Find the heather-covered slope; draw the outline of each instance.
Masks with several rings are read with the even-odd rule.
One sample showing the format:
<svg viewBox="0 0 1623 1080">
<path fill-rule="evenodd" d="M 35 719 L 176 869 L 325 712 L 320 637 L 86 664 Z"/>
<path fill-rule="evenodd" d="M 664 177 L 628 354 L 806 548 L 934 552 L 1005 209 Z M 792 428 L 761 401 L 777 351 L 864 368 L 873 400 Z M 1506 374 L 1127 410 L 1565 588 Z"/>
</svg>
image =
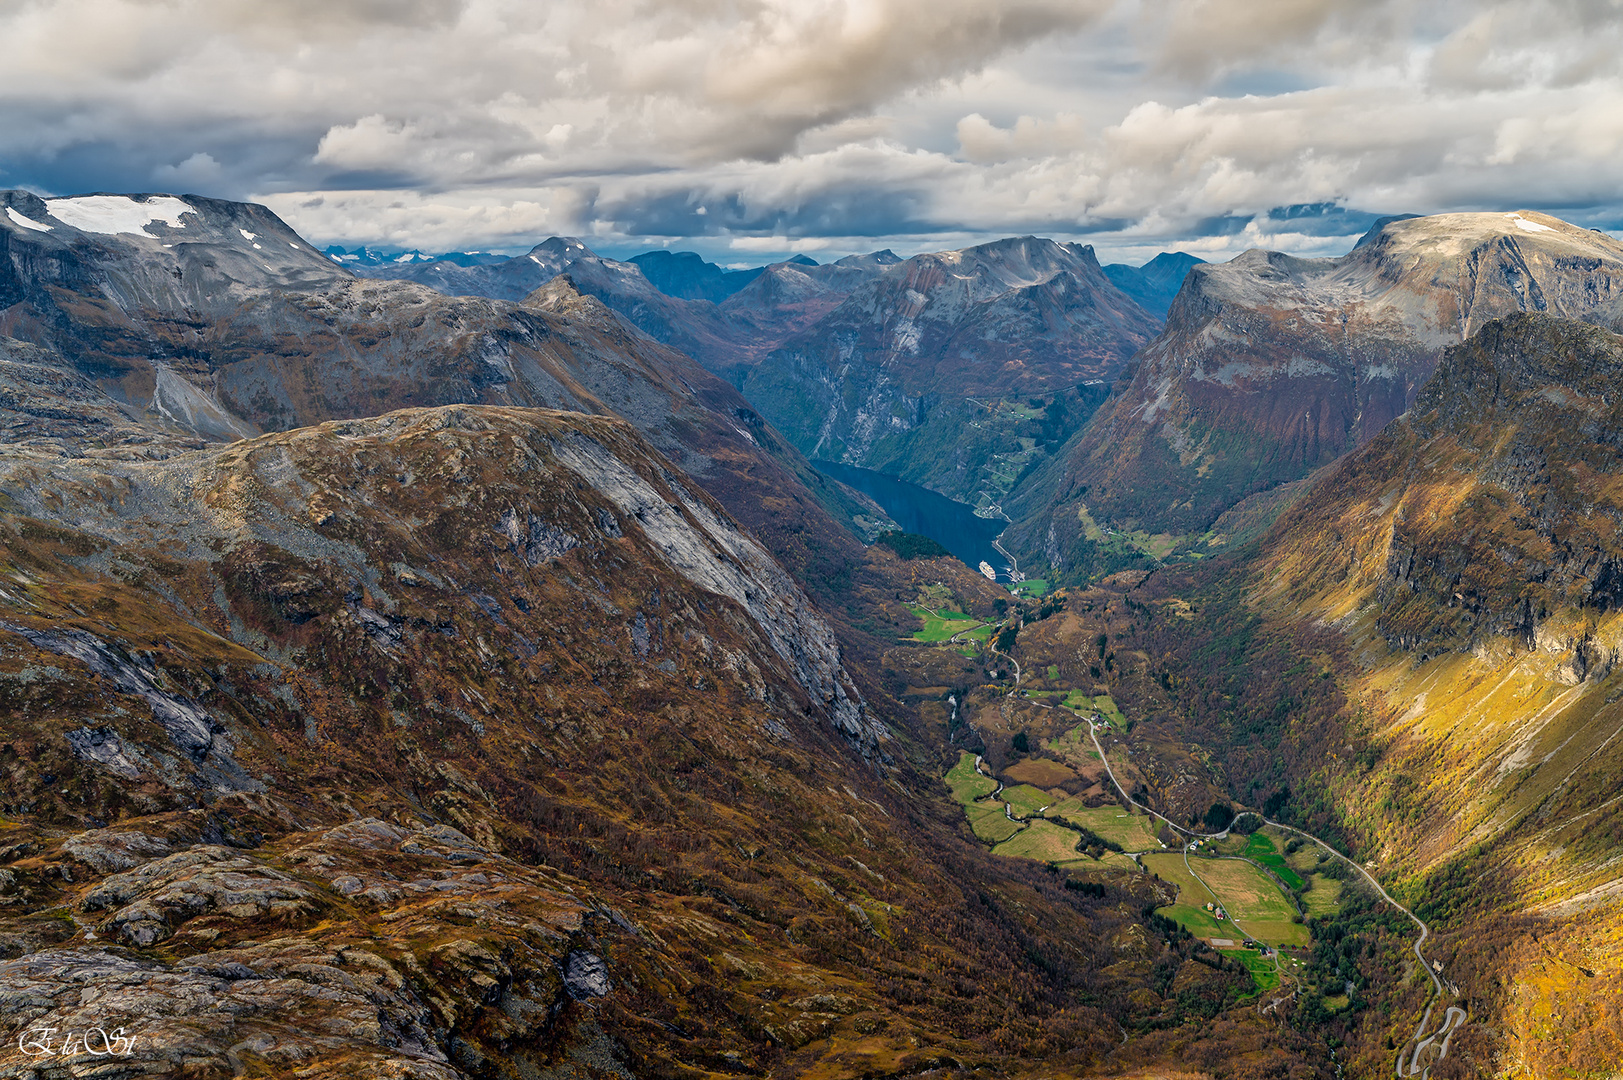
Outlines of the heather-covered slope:
<svg viewBox="0 0 1623 1080">
<path fill-rule="evenodd" d="M 145 462 L 7 450 L 0 465 L 0 763 L 1 999 L 20 1028 L 123 1027 L 137 1042 L 116 1064 L 128 1075 L 208 1077 L 296 1071 L 311 1077 L 679 1076 L 747 1072 L 856 1077 L 953 1065 L 1069 1075 L 1163 1059 L 1224 1061 L 1240 1046 L 1271 1066 L 1319 1059 L 1239 1011 L 1208 1030 L 1156 1031 L 1164 1015 L 1212 1015 L 1241 972 L 1217 972 L 1139 921 L 1156 885 L 1126 873 L 1078 891 L 1040 865 L 993 859 L 958 835 L 932 772 L 918 775 L 855 691 L 829 628 L 766 553 L 624 422 L 574 413 L 455 405 L 330 423 Z"/>
<path fill-rule="evenodd" d="M 1623 1022 L 1602 1007 L 1623 985 L 1623 881 L 1616 863 L 1623 827 L 1616 782 L 1623 769 L 1620 594 L 1623 418 L 1616 391 L 1623 374 L 1623 337 L 1579 323 L 1527 313 L 1492 322 L 1447 354 L 1407 415 L 1327 474 L 1264 539 L 1256 598 L 1272 618 L 1334 627 L 1351 661 L 1344 674 L 1363 710 L 1348 737 L 1348 760 L 1321 764 L 1308 783 L 1328 787 L 1334 806 L 1440 931 L 1439 951 L 1484 1025 L 1467 1030 L 1464 1048 L 1535 1076 L 1564 1075 L 1623 1058 Z M 1555 1013 L 1571 1017 L 1560 1040 L 1540 1036 Z"/>
<path fill-rule="evenodd" d="M 1429 376 L 1442 350 L 1500 315 L 1533 309 L 1612 326 L 1623 313 L 1623 244 L 1539 213 L 1504 214 L 1456 214 L 1386 221 L 1376 226 L 1352 252 L 1338 259 L 1298 259 L 1275 252 L 1251 251 L 1227 264 L 1194 267 L 1169 314 L 1166 330 L 1137 357 L 1127 380 L 1055 463 L 1024 488 L 1014 508 L 1019 544 L 1061 568 L 1085 571 L 1100 544 L 1090 524 L 1165 536 L 1168 542 L 1222 542 L 1222 535 L 1205 536 L 1222 514 L 1254 496 L 1303 477 L 1370 439 L 1405 409 Z"/>
<path fill-rule="evenodd" d="M 1027 237 L 908 259 L 855 291 L 836 308 L 750 371 L 742 386 L 746 396 L 804 453 L 900 476 L 965 501 L 994 505 L 1040 453 L 1044 412 L 1079 408 L 1089 383 L 1107 384 L 1157 327 L 1156 321 L 1106 280 L 1089 248 Z"/>
</svg>

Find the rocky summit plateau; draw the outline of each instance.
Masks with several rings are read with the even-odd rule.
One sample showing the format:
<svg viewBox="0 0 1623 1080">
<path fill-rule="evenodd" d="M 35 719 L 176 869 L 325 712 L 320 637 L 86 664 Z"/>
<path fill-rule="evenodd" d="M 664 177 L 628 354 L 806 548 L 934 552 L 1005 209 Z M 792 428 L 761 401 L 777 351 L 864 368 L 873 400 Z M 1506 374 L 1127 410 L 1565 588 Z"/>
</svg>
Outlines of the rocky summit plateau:
<svg viewBox="0 0 1623 1080">
<path fill-rule="evenodd" d="M 1611 1076 L 1623 1060 L 1623 738 L 1623 414 L 1623 245 L 1537 211 L 1386 218 L 1338 259 L 1254 251 L 1222 264 L 1179 253 L 1101 267 L 1090 247 L 1027 236 L 903 258 L 888 250 L 729 269 L 675 248 L 610 259 L 565 236 L 498 254 L 319 249 L 264 207 L 187 194 L 0 195 L 0 1004 L 9 1024 L 0 1077 L 301 1077 L 562 1080 L 749 1077 L 1208 1080 Z M 950 554 L 984 531 L 986 559 Z"/>
</svg>

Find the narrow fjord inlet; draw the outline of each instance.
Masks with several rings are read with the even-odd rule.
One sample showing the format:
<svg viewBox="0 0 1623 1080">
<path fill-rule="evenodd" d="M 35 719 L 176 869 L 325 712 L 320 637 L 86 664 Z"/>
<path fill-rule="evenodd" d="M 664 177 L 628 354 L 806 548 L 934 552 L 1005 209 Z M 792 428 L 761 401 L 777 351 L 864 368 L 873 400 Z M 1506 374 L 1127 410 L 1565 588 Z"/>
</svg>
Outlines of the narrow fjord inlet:
<svg viewBox="0 0 1623 1080">
<path fill-rule="evenodd" d="M 993 567 L 1000 580 L 1009 582 L 1008 559 L 992 545 L 1008 526 L 1002 518 L 986 518 L 975 515 L 973 507 L 949 499 L 929 489 L 867 469 L 833 462 L 815 461 L 814 465 L 819 471 L 873 498 L 885 512 L 903 531 L 928 537 L 940 544 L 968 566 L 976 569 L 983 564 Z"/>
</svg>

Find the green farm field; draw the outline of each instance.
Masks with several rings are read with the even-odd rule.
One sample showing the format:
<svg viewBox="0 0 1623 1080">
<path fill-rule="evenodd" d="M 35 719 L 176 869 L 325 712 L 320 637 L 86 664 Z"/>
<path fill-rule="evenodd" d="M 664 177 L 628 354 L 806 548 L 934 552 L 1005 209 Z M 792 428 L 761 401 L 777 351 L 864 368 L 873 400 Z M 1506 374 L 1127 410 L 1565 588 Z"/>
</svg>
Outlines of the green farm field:
<svg viewBox="0 0 1623 1080">
<path fill-rule="evenodd" d="M 1077 859 L 1078 834 L 1054 823 L 1040 820 L 1031 823 L 1018 833 L 992 850 L 994 854 L 1027 858 L 1046 863 L 1059 863 Z"/>
<path fill-rule="evenodd" d="M 1272 958 L 1263 956 L 1256 950 L 1239 948 L 1218 950 L 1224 955 L 1241 962 L 1248 970 L 1252 976 L 1256 990 L 1260 992 L 1276 988 L 1280 983 L 1280 975 Z"/>
<path fill-rule="evenodd" d="M 1182 854 L 1174 852 L 1144 854 L 1140 860 L 1146 869 L 1163 880 L 1177 885 L 1179 889 L 1178 903 L 1202 910 L 1207 902 L 1217 902 L 1212 893 L 1186 871 Z"/>
<path fill-rule="evenodd" d="M 996 781 L 975 771 L 975 755 L 961 751 L 958 763 L 946 775 L 945 780 L 952 793 L 953 800 L 966 806 L 991 793 L 998 787 Z"/>
<path fill-rule="evenodd" d="M 909 610 L 923 621 L 923 628 L 912 636 L 914 640 L 933 643 L 945 641 L 957 634 L 973 630 L 981 624 L 980 620 L 969 614 L 942 610 L 935 611 L 916 605 L 909 605 Z"/>
<path fill-rule="evenodd" d="M 1061 704 L 1073 711 L 1084 714 L 1095 711 L 1117 728 L 1125 728 L 1128 721 L 1110 695 L 1091 696 L 1080 690 L 1070 690 Z"/>
<path fill-rule="evenodd" d="M 1251 860 L 1272 871 L 1290 888 L 1295 889 L 1302 887 L 1303 880 L 1287 862 L 1273 838 L 1266 829 L 1250 835 L 1240 853 L 1243 857 Z"/>
<path fill-rule="evenodd" d="M 1057 801 L 1054 796 L 1042 789 L 1028 784 L 1020 784 L 1012 787 L 1005 787 L 999 797 L 1008 803 L 1017 816 L 1028 817 L 1034 816 Z"/>
<path fill-rule="evenodd" d="M 1142 871 L 1138 864 L 1128 855 L 1106 850 L 1097 860 L 1085 857 L 1070 863 L 1059 864 L 1071 869 L 1082 869 L 1091 868 L 1129 870 L 1137 873 Z"/>
<path fill-rule="evenodd" d="M 1227 912 L 1244 927 L 1244 932 L 1255 939 L 1271 945 L 1310 945 L 1311 939 L 1305 926 L 1291 921 L 1295 911 L 1290 901 L 1267 876 L 1250 863 L 1235 859 L 1207 859 L 1191 858 L 1191 865 L 1217 896 Z"/>
<path fill-rule="evenodd" d="M 1090 808 L 1082 805 L 1080 799 L 1070 799 L 1050 809 L 1049 816 L 1058 817 L 1088 829 L 1103 839 L 1119 845 L 1126 852 L 1159 851 L 1163 847 L 1156 838 L 1153 819 L 1144 814 L 1132 812 L 1119 806 L 1105 806 Z"/>
<path fill-rule="evenodd" d="M 977 837 L 984 841 L 996 844 L 1007 840 L 1021 830 L 1021 824 L 1007 818 L 1003 804 L 996 802 L 988 802 L 966 805 L 965 811 L 973 831 Z"/>
<path fill-rule="evenodd" d="M 1172 919 L 1193 935 L 1203 938 L 1229 939 L 1238 942 L 1242 936 L 1228 922 L 1219 922 L 1211 913 L 1200 907 L 1180 903 L 1156 909 L 1156 913 Z"/>
<path fill-rule="evenodd" d="M 1316 874 L 1311 877 L 1312 887 L 1302 898 L 1304 905 L 1311 914 L 1320 917 L 1332 916 L 1339 911 L 1342 888 L 1342 882 L 1321 874 Z"/>
</svg>

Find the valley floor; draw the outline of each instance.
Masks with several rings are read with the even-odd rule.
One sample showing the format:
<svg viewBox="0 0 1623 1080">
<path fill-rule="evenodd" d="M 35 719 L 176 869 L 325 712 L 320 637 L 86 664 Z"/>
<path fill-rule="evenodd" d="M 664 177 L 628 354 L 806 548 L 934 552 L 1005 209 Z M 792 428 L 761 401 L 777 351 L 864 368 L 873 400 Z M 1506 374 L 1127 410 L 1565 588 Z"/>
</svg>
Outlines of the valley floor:
<svg viewBox="0 0 1623 1080">
<path fill-rule="evenodd" d="M 1232 995 L 1227 1008 L 1253 1003 L 1258 1012 L 1352 1018 L 1370 1005 L 1362 979 L 1327 977 L 1320 954 L 1345 932 L 1339 921 L 1345 907 L 1383 907 L 1413 923 L 1419 935 L 1412 952 L 1435 992 L 1425 1000 L 1412 1035 L 1391 1054 L 1399 1076 L 1429 1076 L 1468 1017 L 1455 988 L 1445 982 L 1421 950 L 1430 929 L 1371 875 L 1330 843 L 1300 828 L 1269 821 L 1256 809 L 1240 807 L 1221 827 L 1188 828 L 1129 795 L 1110 759 L 1109 740 L 1119 753 L 1132 754 L 1124 735 L 1132 726 L 1110 695 L 1065 684 L 1058 664 L 1042 668 L 1042 689 L 1023 689 L 1019 666 L 990 644 L 978 658 L 993 665 L 1008 660 L 1007 678 L 969 691 L 961 707 L 1004 727 L 1022 724 L 999 768 L 966 749 L 944 777 L 952 801 L 961 807 L 971 831 L 996 855 L 1038 861 L 1081 882 L 1115 873 L 1143 874 L 1175 890 L 1154 912 L 1251 975 L 1251 990 Z M 914 607 L 926 628 L 914 636 L 921 642 L 954 645 L 975 620 L 950 623 L 937 611 Z M 987 741 L 971 721 L 969 740 Z"/>
</svg>

